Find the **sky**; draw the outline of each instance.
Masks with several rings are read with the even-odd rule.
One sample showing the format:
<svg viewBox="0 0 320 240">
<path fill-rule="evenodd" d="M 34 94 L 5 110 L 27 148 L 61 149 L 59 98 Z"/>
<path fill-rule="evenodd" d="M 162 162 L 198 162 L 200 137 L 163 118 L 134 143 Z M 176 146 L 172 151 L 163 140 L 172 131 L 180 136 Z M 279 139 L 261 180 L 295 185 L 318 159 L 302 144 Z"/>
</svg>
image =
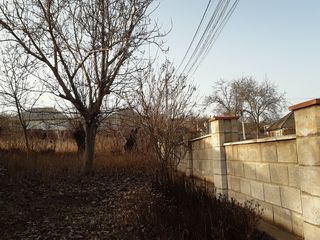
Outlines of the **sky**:
<svg viewBox="0 0 320 240">
<path fill-rule="evenodd" d="M 203 62 L 192 79 L 197 85 L 201 95 L 208 95 L 212 90 L 213 83 L 220 79 L 231 80 L 246 76 L 252 76 L 258 81 L 268 80 L 276 84 L 280 92 L 285 92 L 289 106 L 304 101 L 315 98 L 320 98 L 320 0 L 240 0 L 239 4 L 207 57 Z M 169 29 L 172 24 L 172 30 L 166 38 L 166 43 L 170 49 L 168 54 L 168 58 L 179 64 L 183 57 L 196 30 L 208 2 L 207 0 L 159 0 L 159 5 L 155 17 L 164 29 Z"/>
</svg>

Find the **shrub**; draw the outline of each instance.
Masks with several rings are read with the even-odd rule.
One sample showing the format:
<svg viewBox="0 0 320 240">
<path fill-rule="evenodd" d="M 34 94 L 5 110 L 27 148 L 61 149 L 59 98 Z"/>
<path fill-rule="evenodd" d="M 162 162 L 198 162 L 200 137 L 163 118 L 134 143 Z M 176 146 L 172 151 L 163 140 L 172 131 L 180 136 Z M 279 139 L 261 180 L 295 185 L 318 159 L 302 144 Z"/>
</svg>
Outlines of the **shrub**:
<svg viewBox="0 0 320 240">
<path fill-rule="evenodd" d="M 232 199 L 230 200 L 222 196 L 215 197 L 213 192 L 209 192 L 208 187 L 197 186 L 193 180 L 188 180 L 183 177 L 178 177 L 167 172 L 160 172 L 154 177 L 153 185 L 155 190 L 153 203 L 146 216 L 153 227 L 147 232 L 153 232 L 153 236 L 148 236 L 151 238 L 161 236 L 158 239 L 219 239 L 261 239 L 262 235 L 256 229 L 261 213 L 261 209 L 253 202 L 246 202 L 241 204 Z"/>
</svg>

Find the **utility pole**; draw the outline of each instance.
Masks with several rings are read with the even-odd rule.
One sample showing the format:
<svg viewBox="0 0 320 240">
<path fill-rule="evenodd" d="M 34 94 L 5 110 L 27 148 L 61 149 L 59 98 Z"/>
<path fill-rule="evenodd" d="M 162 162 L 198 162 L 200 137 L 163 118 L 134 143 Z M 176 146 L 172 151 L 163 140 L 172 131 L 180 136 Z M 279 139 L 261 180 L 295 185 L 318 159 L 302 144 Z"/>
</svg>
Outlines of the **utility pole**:
<svg viewBox="0 0 320 240">
<path fill-rule="evenodd" d="M 246 140 L 245 126 L 244 121 L 243 112 L 245 111 L 241 110 L 241 115 L 242 129 L 243 140 Z"/>
</svg>

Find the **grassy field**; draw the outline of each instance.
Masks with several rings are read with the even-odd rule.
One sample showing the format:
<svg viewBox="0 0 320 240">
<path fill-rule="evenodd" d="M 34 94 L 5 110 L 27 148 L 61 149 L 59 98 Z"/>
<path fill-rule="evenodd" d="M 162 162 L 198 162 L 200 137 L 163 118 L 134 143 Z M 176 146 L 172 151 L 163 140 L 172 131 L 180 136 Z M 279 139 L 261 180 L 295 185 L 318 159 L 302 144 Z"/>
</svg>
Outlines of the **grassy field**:
<svg viewBox="0 0 320 240">
<path fill-rule="evenodd" d="M 77 154 L 75 145 L 70 139 L 62 142 L 45 142 L 38 140 L 33 142 L 34 149 L 28 157 L 21 144 L 2 140 L 0 146 L 0 228 L 2 234 L 1 239 L 270 239 L 265 234 L 258 232 L 256 228 L 259 218 L 259 209 L 253 202 L 242 205 L 224 198 L 216 198 L 205 188 L 199 187 L 189 180 L 174 175 L 160 169 L 154 157 L 149 150 L 129 152 L 122 151 L 120 142 L 104 137 L 98 137 L 94 167 L 94 173 L 89 176 L 79 176 L 82 163 L 81 157 Z"/>
</svg>

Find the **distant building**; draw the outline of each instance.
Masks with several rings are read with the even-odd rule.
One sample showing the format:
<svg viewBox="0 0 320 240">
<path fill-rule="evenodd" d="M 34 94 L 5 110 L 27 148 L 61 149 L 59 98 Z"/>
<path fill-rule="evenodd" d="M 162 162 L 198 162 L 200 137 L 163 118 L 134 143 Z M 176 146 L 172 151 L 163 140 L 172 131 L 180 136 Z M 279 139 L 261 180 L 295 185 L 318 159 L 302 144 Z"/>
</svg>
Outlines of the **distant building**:
<svg viewBox="0 0 320 240">
<path fill-rule="evenodd" d="M 291 112 L 289 113 L 277 121 L 272 124 L 266 129 L 268 137 L 269 136 L 280 136 L 284 135 L 295 134 L 295 121 L 293 112 Z"/>
<path fill-rule="evenodd" d="M 28 125 L 27 128 L 31 130 L 57 130 L 59 131 L 66 130 L 70 129 L 70 123 L 69 119 L 66 115 L 54 108 L 50 107 L 45 107 L 41 108 L 33 108 L 24 112 L 23 115 Z"/>
</svg>

